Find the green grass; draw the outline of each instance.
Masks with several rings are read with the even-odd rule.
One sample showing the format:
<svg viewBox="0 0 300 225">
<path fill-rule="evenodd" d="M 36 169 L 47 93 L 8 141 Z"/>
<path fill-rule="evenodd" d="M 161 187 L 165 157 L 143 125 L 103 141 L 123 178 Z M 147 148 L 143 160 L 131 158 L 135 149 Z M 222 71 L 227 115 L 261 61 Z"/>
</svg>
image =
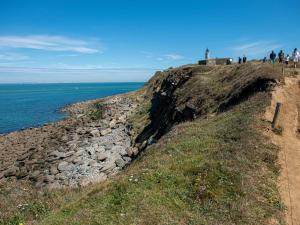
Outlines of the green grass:
<svg viewBox="0 0 300 225">
<path fill-rule="evenodd" d="M 280 126 L 276 127 L 271 130 L 277 135 L 282 135 L 284 131 L 284 128 Z"/>
<path fill-rule="evenodd" d="M 93 120 L 98 120 L 103 119 L 104 110 L 105 110 L 101 103 L 95 103 L 88 113 L 89 113 L 90 118 Z"/>
<path fill-rule="evenodd" d="M 277 148 L 269 143 L 268 139 L 261 134 L 263 127 L 270 126 L 255 116 L 269 100 L 267 93 L 261 93 L 227 112 L 212 116 L 205 120 L 198 120 L 179 125 L 163 138 L 157 145 L 153 145 L 123 173 L 108 183 L 96 186 L 81 198 L 65 204 L 59 209 L 52 212 L 37 224 L 158 224 L 267 224 L 270 220 L 282 222 L 283 208 L 276 185 L 276 179 L 278 175 L 278 168 L 276 164 L 277 154 Z"/>
</svg>

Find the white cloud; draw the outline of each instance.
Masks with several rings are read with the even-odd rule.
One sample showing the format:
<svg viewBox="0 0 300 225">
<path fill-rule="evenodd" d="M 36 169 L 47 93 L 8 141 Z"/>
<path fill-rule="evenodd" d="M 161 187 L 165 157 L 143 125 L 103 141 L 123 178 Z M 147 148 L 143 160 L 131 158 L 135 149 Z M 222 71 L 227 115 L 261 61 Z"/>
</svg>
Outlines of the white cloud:
<svg viewBox="0 0 300 225">
<path fill-rule="evenodd" d="M 153 58 L 154 56 L 155 55 L 151 52 L 145 51 L 140 51 L 141 55 L 142 54 L 147 58 Z"/>
<path fill-rule="evenodd" d="M 21 48 L 34 49 L 52 51 L 61 51 L 81 53 L 88 54 L 97 53 L 101 53 L 101 50 L 94 48 L 90 47 L 90 43 L 86 41 L 82 40 L 74 39 L 67 37 L 61 36 L 39 35 L 31 35 L 27 36 L 0 36 L 0 47 L 9 48 Z"/>
<path fill-rule="evenodd" d="M 256 56 L 261 54 L 265 54 L 271 51 L 282 47 L 283 46 L 279 44 L 274 42 L 268 41 L 255 41 L 257 42 L 253 42 L 240 44 L 230 48 L 232 50 L 237 54 L 245 54 L 251 56 Z"/>
<path fill-rule="evenodd" d="M 87 73 L 92 71 L 111 72 L 120 72 L 124 71 L 128 72 L 132 72 L 147 71 L 152 70 L 154 71 L 159 69 L 149 68 L 121 68 L 117 67 L 113 68 L 107 67 L 103 67 L 100 65 L 69 65 L 65 64 L 57 65 L 54 67 L 16 67 L 12 65 L 8 64 L 1 64 L 0 62 L 0 74 L 3 73 L 12 73 L 16 72 L 25 73 L 41 73 L 39 74 L 48 73 L 75 73 L 73 72 L 80 73 Z"/>
<path fill-rule="evenodd" d="M 29 57 L 25 55 L 14 53 L 5 53 L 1 54 L 0 52 L 0 61 L 20 61 L 29 59 Z"/>
<path fill-rule="evenodd" d="M 172 53 L 167 54 L 163 55 L 154 54 L 154 53 L 146 51 L 140 51 L 141 55 L 142 54 L 147 58 L 152 59 L 156 59 L 158 61 L 170 61 L 179 60 L 184 58 L 183 56 L 178 54 Z"/>
<path fill-rule="evenodd" d="M 50 68 L 55 69 L 72 70 L 89 70 L 101 69 L 105 68 L 101 65 L 90 64 L 78 65 L 73 65 L 62 63 L 58 63 L 52 66 L 47 67 Z"/>
<path fill-rule="evenodd" d="M 185 58 L 181 55 L 177 54 L 167 54 L 165 55 L 166 59 L 171 60 L 179 60 Z"/>
</svg>

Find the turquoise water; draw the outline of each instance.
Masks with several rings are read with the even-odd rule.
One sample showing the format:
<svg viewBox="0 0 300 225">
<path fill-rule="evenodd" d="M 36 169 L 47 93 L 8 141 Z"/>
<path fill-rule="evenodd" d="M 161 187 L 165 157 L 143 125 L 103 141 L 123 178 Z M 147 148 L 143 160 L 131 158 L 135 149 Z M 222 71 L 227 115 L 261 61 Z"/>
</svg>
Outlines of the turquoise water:
<svg viewBox="0 0 300 225">
<path fill-rule="evenodd" d="M 58 110 L 69 104 L 81 101 L 105 97 L 111 95 L 123 93 L 135 90 L 143 86 L 143 83 L 80 83 L 78 84 L 0 84 L 0 133 L 6 133 L 25 128 L 38 126 L 50 122 L 56 121 L 65 117 L 66 115 Z"/>
</svg>

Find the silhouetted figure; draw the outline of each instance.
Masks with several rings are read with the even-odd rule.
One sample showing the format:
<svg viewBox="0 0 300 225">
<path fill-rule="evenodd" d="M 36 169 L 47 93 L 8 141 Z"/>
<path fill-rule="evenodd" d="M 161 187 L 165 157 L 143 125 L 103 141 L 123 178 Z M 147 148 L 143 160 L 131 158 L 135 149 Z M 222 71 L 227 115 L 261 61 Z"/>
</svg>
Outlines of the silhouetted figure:
<svg viewBox="0 0 300 225">
<path fill-rule="evenodd" d="M 227 59 L 226 64 L 227 65 L 231 65 L 233 61 L 233 60 L 234 59 L 231 58 Z"/>
<path fill-rule="evenodd" d="M 276 55 L 276 54 L 273 50 L 270 55 L 270 59 L 273 64 L 275 63 Z"/>
<path fill-rule="evenodd" d="M 278 54 L 279 63 L 283 63 L 284 59 L 284 54 L 283 50 L 280 50 L 280 52 Z"/>
<path fill-rule="evenodd" d="M 238 59 L 238 64 L 241 64 L 242 62 L 242 58 L 240 56 Z"/>
<path fill-rule="evenodd" d="M 297 68 L 297 63 L 299 62 L 300 56 L 299 52 L 298 52 L 297 48 L 295 48 L 292 55 L 294 64 L 294 68 Z"/>
<path fill-rule="evenodd" d="M 209 49 L 207 48 L 205 52 L 205 60 L 208 60 L 209 58 Z"/>
<path fill-rule="evenodd" d="M 263 63 L 266 63 L 267 61 L 267 57 L 264 57 L 263 59 Z"/>
<path fill-rule="evenodd" d="M 247 57 L 245 55 L 243 58 L 243 63 L 246 63 L 247 61 Z"/>
</svg>

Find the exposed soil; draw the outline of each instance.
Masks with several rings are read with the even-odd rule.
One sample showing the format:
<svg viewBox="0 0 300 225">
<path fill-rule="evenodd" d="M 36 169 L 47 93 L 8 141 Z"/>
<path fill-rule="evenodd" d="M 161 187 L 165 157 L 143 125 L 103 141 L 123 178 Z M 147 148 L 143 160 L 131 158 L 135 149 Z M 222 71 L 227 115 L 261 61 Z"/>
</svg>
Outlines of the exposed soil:
<svg viewBox="0 0 300 225">
<path fill-rule="evenodd" d="M 286 215 L 286 223 L 289 225 L 300 225 L 300 146 L 300 140 L 298 137 L 299 118 L 300 100 L 300 75 L 296 77 L 286 77 L 284 84 L 277 87 L 272 94 L 272 103 L 266 112 L 266 118 L 271 122 L 275 110 L 276 102 L 282 102 L 282 109 L 279 117 L 278 128 L 283 130 L 282 134 L 276 134 L 271 131 L 269 133 L 274 143 L 280 147 L 279 162 L 281 166 L 281 173 L 279 179 L 279 187 L 282 198 L 287 208 Z"/>
</svg>

